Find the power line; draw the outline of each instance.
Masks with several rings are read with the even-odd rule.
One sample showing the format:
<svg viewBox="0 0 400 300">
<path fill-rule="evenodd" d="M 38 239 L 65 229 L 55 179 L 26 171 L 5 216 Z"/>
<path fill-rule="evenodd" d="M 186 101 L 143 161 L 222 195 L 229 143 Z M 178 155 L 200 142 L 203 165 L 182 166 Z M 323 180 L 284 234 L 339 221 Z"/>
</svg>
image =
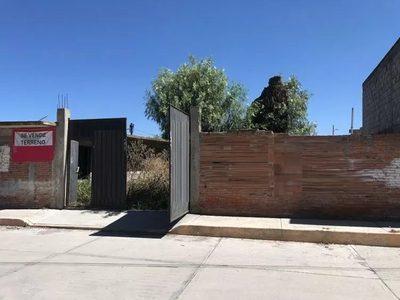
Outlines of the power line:
<svg viewBox="0 0 400 300">
<path fill-rule="evenodd" d="M 135 131 L 142 132 L 140 133 L 148 134 L 154 136 L 158 134 L 150 133 L 145 131 L 139 130 L 135 128 Z"/>
</svg>

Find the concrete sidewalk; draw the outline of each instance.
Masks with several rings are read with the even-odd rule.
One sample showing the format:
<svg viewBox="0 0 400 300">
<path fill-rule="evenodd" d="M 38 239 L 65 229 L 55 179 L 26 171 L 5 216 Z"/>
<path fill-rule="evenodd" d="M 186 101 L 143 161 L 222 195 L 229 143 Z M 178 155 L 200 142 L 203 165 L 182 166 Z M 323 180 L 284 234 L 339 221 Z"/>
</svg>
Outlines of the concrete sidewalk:
<svg viewBox="0 0 400 300">
<path fill-rule="evenodd" d="M 19 210 L 5 209 L 0 211 L 0 225 L 7 226 L 22 226 L 56 228 L 97 230 L 103 232 L 119 232 L 133 234 L 164 234 L 168 233 L 182 235 L 241 238 L 285 241 L 342 244 L 400 247 L 400 223 L 351 221 L 317 220 L 274 218 L 233 217 L 211 216 L 204 216 L 188 214 L 171 229 L 168 212 L 152 211 L 125 211 L 121 212 L 111 211 L 81 210 L 53 210 L 47 209 L 39 210 Z"/>
<path fill-rule="evenodd" d="M 400 223 L 378 222 L 378 223 L 358 221 L 312 220 L 301 219 L 269 218 L 233 217 L 189 215 L 187 215 L 170 230 L 172 234 L 221 237 L 257 239 L 284 241 L 338 244 L 346 244 L 379 246 L 400 247 Z"/>
<path fill-rule="evenodd" d="M 66 209 L 62 210 L 46 209 L 5 209 L 0 211 L 0 225 L 7 226 L 19 226 L 42 227 L 53 228 L 74 229 L 95 230 L 113 232 L 138 233 L 143 233 L 166 234 L 171 227 L 169 220 L 169 214 L 165 211 L 115 211 L 85 210 L 70 210 Z"/>
</svg>

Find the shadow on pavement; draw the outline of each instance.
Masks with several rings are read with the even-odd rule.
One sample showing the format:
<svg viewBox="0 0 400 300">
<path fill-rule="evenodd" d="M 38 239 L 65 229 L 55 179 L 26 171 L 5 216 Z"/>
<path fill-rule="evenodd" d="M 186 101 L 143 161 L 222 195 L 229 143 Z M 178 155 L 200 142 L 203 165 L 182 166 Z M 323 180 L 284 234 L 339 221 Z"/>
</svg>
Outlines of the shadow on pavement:
<svg viewBox="0 0 400 300">
<path fill-rule="evenodd" d="M 161 238 L 166 235 L 171 228 L 176 224 L 176 222 L 170 223 L 168 211 L 129 211 L 122 217 L 92 235 L 93 236 L 109 236 L 132 237 L 155 238 Z"/>
<path fill-rule="evenodd" d="M 400 223 L 398 222 L 382 222 L 364 221 L 342 220 L 333 220 L 305 219 L 301 219 L 294 218 L 290 219 L 290 224 L 307 225 L 333 226 L 359 227 L 378 227 L 376 228 L 385 227 L 389 227 L 398 228 L 400 227 Z"/>
<path fill-rule="evenodd" d="M 107 218 L 115 216 L 118 216 L 123 211 L 118 210 L 112 211 L 114 210 L 109 210 L 99 209 L 88 207 L 89 208 L 75 207 L 66 207 L 65 210 L 81 211 L 82 214 L 94 214 L 96 215 L 101 214 L 103 218 Z"/>
</svg>

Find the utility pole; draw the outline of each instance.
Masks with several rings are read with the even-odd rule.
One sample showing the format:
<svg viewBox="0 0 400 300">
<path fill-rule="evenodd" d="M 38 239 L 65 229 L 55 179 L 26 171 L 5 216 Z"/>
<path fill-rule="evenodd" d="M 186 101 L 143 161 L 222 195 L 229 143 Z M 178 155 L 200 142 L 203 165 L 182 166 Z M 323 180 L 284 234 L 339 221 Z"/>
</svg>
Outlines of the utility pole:
<svg viewBox="0 0 400 300">
<path fill-rule="evenodd" d="M 354 108 L 352 108 L 351 117 L 351 127 L 350 132 L 352 136 L 353 134 L 353 127 L 354 113 Z"/>
<path fill-rule="evenodd" d="M 336 128 L 335 130 L 335 125 L 332 125 L 332 135 L 334 136 L 335 135 L 335 131 L 339 130 Z"/>
</svg>

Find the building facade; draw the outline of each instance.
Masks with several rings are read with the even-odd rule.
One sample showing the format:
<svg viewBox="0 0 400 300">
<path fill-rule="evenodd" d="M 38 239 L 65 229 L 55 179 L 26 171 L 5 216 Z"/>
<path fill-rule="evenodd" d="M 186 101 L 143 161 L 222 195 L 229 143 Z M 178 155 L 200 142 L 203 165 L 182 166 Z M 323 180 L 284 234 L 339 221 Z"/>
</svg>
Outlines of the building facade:
<svg viewBox="0 0 400 300">
<path fill-rule="evenodd" d="M 400 133 L 400 37 L 383 59 L 363 83 L 363 134 L 367 134 Z"/>
</svg>

